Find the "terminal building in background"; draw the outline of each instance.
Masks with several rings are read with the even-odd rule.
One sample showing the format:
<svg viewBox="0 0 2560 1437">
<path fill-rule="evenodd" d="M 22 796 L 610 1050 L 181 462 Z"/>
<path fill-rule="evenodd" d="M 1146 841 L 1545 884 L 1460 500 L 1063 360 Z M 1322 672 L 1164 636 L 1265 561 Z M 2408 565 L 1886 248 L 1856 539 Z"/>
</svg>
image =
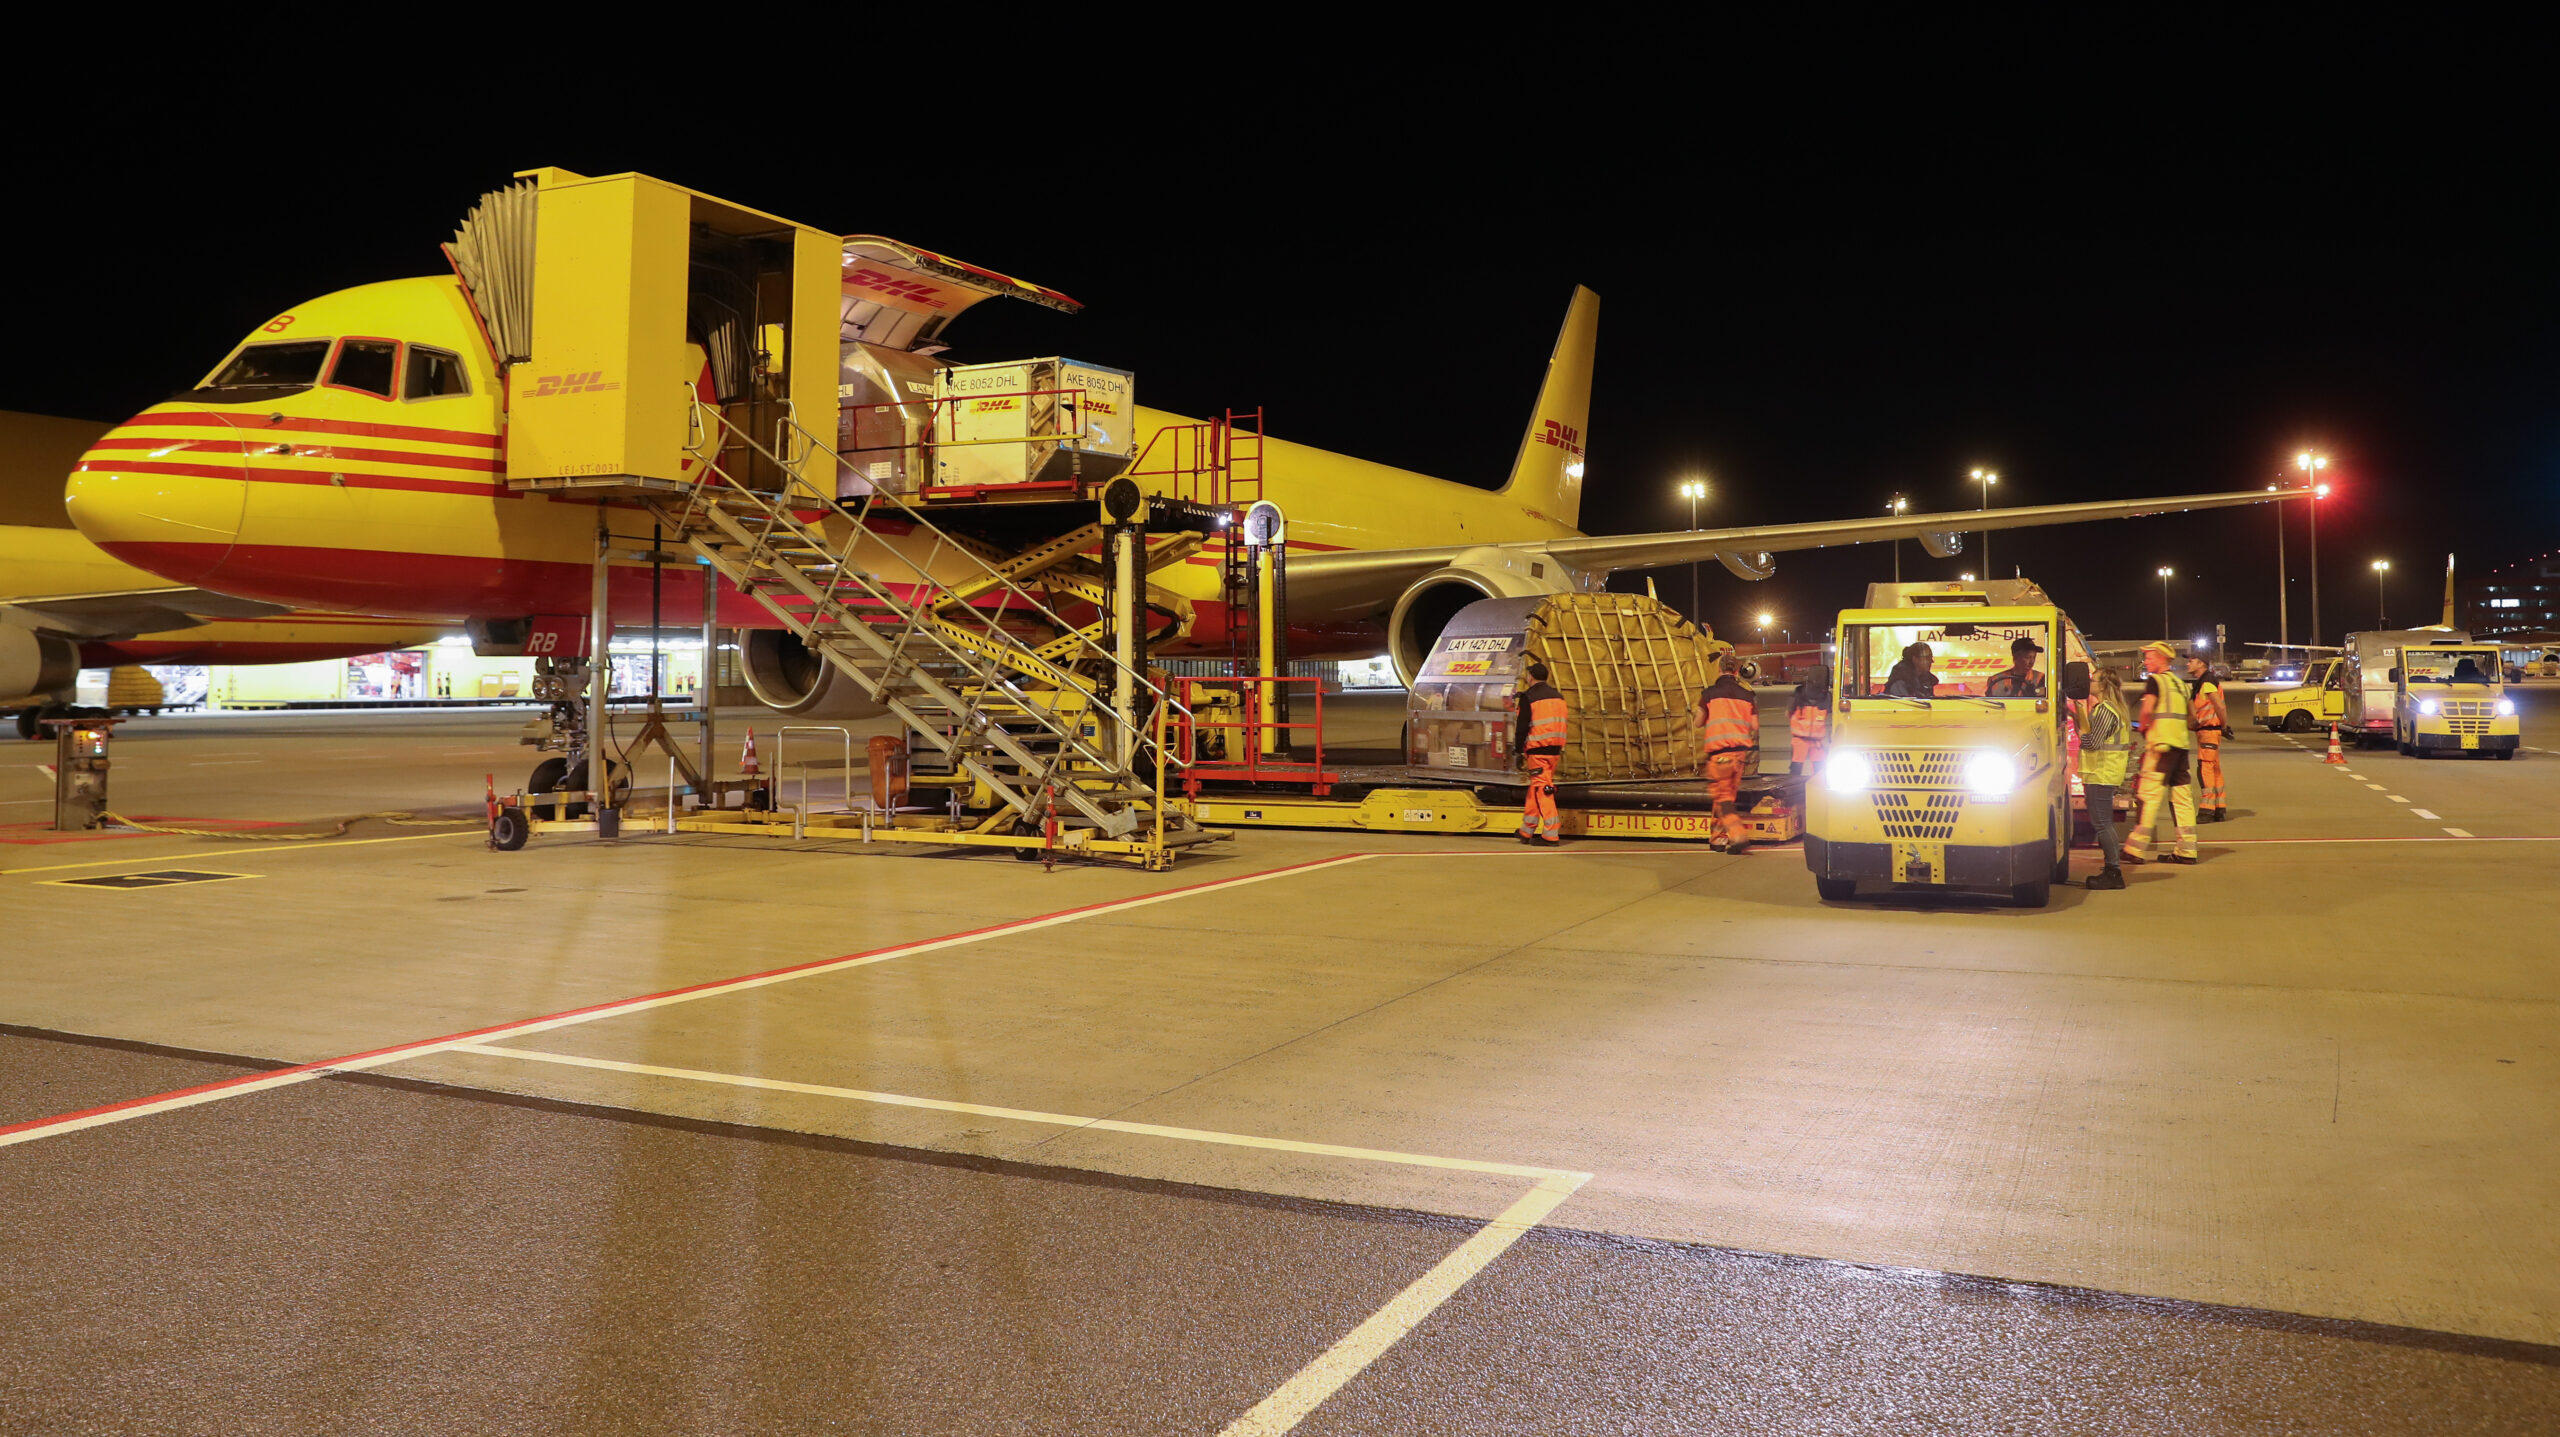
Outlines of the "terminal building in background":
<svg viewBox="0 0 2560 1437">
<path fill-rule="evenodd" d="M 2517 646 L 2551 646 L 2560 642 L 2560 552 L 2549 552 L 2462 582 L 2457 590 L 2459 622 L 2478 641 L 2498 641 Z"/>
</svg>

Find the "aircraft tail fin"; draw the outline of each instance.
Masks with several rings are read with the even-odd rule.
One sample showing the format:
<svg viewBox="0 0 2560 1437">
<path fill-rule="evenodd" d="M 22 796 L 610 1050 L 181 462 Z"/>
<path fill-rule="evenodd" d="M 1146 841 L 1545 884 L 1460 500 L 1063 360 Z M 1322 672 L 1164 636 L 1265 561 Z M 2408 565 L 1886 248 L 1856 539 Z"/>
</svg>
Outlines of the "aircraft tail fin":
<svg viewBox="0 0 2560 1437">
<path fill-rule="evenodd" d="M 2441 624 L 2449 629 L 2457 626 L 2457 610 L 2455 592 L 2455 556 L 2449 552 L 2446 565 Z"/>
<path fill-rule="evenodd" d="M 1578 527 L 1584 464 L 1584 435 L 1587 430 L 1595 353 L 1599 297 L 1588 288 L 1576 286 L 1513 469 L 1502 491 L 1536 513 L 1571 527 Z"/>
</svg>

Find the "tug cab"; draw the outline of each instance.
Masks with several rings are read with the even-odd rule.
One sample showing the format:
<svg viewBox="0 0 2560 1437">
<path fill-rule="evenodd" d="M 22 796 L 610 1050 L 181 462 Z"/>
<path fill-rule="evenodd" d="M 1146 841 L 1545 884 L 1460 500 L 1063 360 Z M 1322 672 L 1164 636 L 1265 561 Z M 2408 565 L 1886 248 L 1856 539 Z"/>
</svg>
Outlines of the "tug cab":
<svg viewBox="0 0 2560 1437">
<path fill-rule="evenodd" d="M 1807 784 L 1804 853 L 1822 899 L 1838 902 L 1855 896 L 1859 883 L 1992 892 L 2029 908 L 2046 905 L 2052 883 L 2067 880 L 2072 815 L 2065 691 L 2086 684 L 2085 652 L 2065 615 L 2050 603 L 1999 605 L 1947 594 L 1907 607 L 1847 610 L 1838 617 L 1829 758 Z M 2035 642 L 2033 692 L 2013 697 L 1993 679 L 2011 667 L 2013 642 L 2022 638 Z M 1937 682 L 1925 695 L 1896 680 L 1896 667 L 1914 644 L 1927 644 Z"/>
</svg>

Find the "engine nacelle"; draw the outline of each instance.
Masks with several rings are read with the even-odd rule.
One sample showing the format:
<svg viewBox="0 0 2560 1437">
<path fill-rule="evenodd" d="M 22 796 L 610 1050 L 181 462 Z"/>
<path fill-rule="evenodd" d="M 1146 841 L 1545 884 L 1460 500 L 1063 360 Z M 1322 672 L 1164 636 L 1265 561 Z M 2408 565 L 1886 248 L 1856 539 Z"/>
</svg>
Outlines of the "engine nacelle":
<svg viewBox="0 0 2560 1437">
<path fill-rule="evenodd" d="M 1409 687 L 1440 634 L 1460 609 L 1485 598 L 1539 597 L 1593 587 L 1589 581 L 1554 558 L 1542 554 L 1488 547 L 1462 551 L 1448 565 L 1415 581 L 1397 601 L 1388 623 L 1389 655 L 1401 681 Z"/>
<path fill-rule="evenodd" d="M 0 624 L 0 705 L 31 704 L 67 695 L 76 688 L 80 665 L 77 645 L 63 638 L 41 635 L 17 626 Z"/>
<path fill-rule="evenodd" d="M 1774 574 L 1775 558 L 1770 552 L 1758 551 L 1749 553 L 1720 551 L 1716 557 L 1725 569 L 1736 577 L 1750 581 L 1765 581 Z"/>
<path fill-rule="evenodd" d="M 885 706 L 863 693 L 860 687 L 786 629 L 749 629 L 740 631 L 740 671 L 754 700 L 788 716 L 813 719 L 854 720 L 876 717 L 886 712 Z"/>
<path fill-rule="evenodd" d="M 1930 556 L 1941 559 L 1955 557 L 1963 551 L 1964 533 L 1959 531 L 1924 532 L 1919 536 L 1922 547 Z"/>
</svg>

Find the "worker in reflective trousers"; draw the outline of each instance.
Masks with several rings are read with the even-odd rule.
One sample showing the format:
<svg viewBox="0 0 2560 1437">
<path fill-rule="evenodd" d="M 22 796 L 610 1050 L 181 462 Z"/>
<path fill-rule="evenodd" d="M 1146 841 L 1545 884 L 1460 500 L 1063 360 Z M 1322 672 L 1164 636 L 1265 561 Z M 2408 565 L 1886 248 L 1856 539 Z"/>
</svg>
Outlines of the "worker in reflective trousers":
<svg viewBox="0 0 2560 1437">
<path fill-rule="evenodd" d="M 1533 660 L 1524 669 L 1528 684 L 1518 697 L 1513 746 L 1529 779 L 1519 835 L 1522 843 L 1559 847 L 1562 839 L 1554 776 L 1568 736 L 1568 707 L 1562 695 L 1547 682 L 1551 673 L 1545 664 Z"/>
<path fill-rule="evenodd" d="M 2189 783 L 2193 736 L 2189 724 L 2189 686 L 2173 669 L 2175 654 L 2166 643 L 2153 643 L 2143 650 L 2146 680 L 2136 724 L 2143 734 L 2143 761 L 2140 783 L 2140 804 L 2134 828 L 2125 845 L 2123 863 L 2147 863 L 2155 827 L 2165 804 L 2176 821 L 2176 852 L 2163 858 L 2168 863 L 2192 865 L 2198 862 L 2195 799 Z"/>
<path fill-rule="evenodd" d="M 1796 775 L 1812 774 L 1827 754 L 1828 706 L 1831 695 L 1831 675 L 1827 666 L 1817 666 L 1795 690 L 1791 700 L 1788 717 L 1790 740 L 1790 772 Z"/>
<path fill-rule="evenodd" d="M 1709 846 L 1718 851 L 1741 852 L 1748 846 L 1748 828 L 1739 810 L 1740 781 L 1760 747 L 1758 706 L 1752 691 L 1740 682 L 1741 659 L 1729 652 L 1722 657 L 1718 681 L 1701 693 L 1699 718 L 1702 740 L 1704 773 L 1713 807 L 1715 830 Z"/>
<path fill-rule="evenodd" d="M 2195 734 L 2199 784 L 2198 815 L 2200 822 L 2222 822 L 2227 818 L 2224 779 L 2220 748 L 2229 728 L 2223 692 L 2205 659 L 2191 656 L 2187 661 L 2190 695 L 2191 725 Z"/>
</svg>

